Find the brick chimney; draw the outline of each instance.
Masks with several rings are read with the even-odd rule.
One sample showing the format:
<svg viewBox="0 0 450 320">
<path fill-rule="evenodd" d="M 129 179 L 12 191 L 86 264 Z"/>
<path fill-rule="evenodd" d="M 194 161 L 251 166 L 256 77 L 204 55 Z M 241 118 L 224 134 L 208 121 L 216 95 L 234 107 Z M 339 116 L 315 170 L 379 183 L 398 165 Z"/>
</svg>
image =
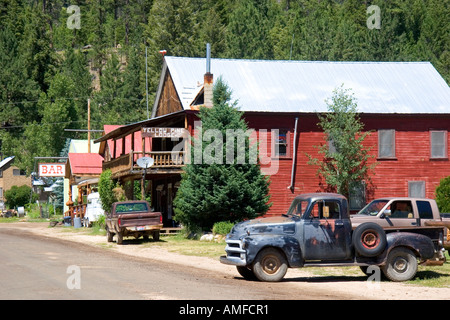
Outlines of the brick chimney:
<svg viewBox="0 0 450 320">
<path fill-rule="evenodd" d="M 204 84 L 203 88 L 204 96 L 204 103 L 205 107 L 207 107 L 211 108 L 213 105 L 213 75 L 210 71 L 211 61 L 211 52 L 210 45 L 211 44 L 207 43 L 206 50 L 207 50 L 206 59 L 206 72 L 204 76 Z"/>
</svg>

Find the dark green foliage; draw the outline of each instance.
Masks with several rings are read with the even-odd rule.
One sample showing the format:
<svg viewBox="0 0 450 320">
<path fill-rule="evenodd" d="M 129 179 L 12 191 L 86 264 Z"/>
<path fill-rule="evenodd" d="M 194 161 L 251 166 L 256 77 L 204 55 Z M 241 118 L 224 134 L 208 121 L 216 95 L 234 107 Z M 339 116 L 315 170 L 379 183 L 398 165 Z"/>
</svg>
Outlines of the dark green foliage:
<svg viewBox="0 0 450 320">
<path fill-rule="evenodd" d="M 146 119 L 145 62 L 145 47 L 148 47 L 149 103 L 151 109 L 159 81 L 163 59 L 158 51 L 164 49 L 172 56 L 205 57 L 205 43 L 211 43 L 212 57 L 229 58 L 358 61 L 430 61 L 448 83 L 450 79 L 449 25 L 450 8 L 448 0 L 376 0 L 372 1 L 352 0 L 301 0 L 297 1 L 283 0 L 137 0 L 82 0 L 70 2 L 63 0 L 48 1 L 0 0 L 0 128 L 1 151 L 4 156 L 17 155 L 16 164 L 31 173 L 33 156 L 56 156 L 65 138 L 86 138 L 86 133 L 64 133 L 64 128 L 87 128 L 87 99 L 91 99 L 91 127 L 100 130 L 103 124 L 125 124 Z M 369 5 L 377 5 L 380 9 L 381 29 L 368 29 L 366 22 L 370 15 L 366 11 Z M 69 29 L 66 24 L 72 13 L 67 12 L 68 5 L 78 5 L 80 9 L 80 29 Z M 49 116 L 48 111 L 52 109 L 74 113 Z M 39 141 L 31 141 L 24 147 L 21 142 L 39 135 Z M 71 90 L 62 90 L 66 83 Z"/>
<path fill-rule="evenodd" d="M 31 188 L 29 186 L 23 185 L 21 186 L 12 186 L 10 190 L 5 191 L 6 205 L 10 208 L 16 208 L 20 206 L 24 206 L 25 204 L 29 203 L 30 199 L 30 196 L 32 196 L 32 200 L 34 201 L 37 199 L 37 195 L 33 193 L 33 195 L 31 195 Z"/>
<path fill-rule="evenodd" d="M 111 170 L 104 170 L 100 176 L 98 186 L 98 190 L 102 204 L 102 207 L 105 212 L 110 212 L 113 203 L 117 201 L 116 195 L 115 194 L 113 190 L 117 186 L 111 178 Z"/>
<path fill-rule="evenodd" d="M 441 213 L 450 213 L 450 176 L 441 180 L 439 185 L 436 189 L 436 201 L 438 206 Z"/>
<path fill-rule="evenodd" d="M 250 153 L 256 151 L 251 149 L 249 137 L 245 136 L 245 144 L 239 144 L 237 139 L 227 139 L 227 132 L 247 132 L 247 126 L 242 117 L 242 113 L 236 109 L 234 105 L 229 104 L 228 99 L 230 95 L 220 77 L 216 82 L 214 93 L 214 105 L 211 109 L 201 108 L 200 115 L 202 122 L 202 126 L 199 130 L 199 139 L 194 139 L 194 144 L 191 151 L 191 163 L 187 165 L 174 204 L 176 214 L 175 219 L 191 230 L 203 229 L 204 230 L 211 230 L 215 222 L 224 221 L 236 222 L 257 217 L 267 212 L 270 206 L 268 192 L 268 179 L 261 174 L 259 163 L 252 163 Z M 227 156 L 228 150 L 234 150 L 234 157 Z M 239 161 L 239 155 L 243 156 L 244 161 Z"/>
</svg>

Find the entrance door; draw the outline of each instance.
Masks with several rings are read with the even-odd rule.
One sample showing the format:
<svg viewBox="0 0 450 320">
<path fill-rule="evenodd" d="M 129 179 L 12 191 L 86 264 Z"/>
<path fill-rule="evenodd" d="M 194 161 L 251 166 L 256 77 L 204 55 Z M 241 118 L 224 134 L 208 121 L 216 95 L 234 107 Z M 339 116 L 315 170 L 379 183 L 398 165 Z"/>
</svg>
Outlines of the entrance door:
<svg viewBox="0 0 450 320">
<path fill-rule="evenodd" d="M 304 250 L 305 260 L 344 260 L 350 258 L 351 231 L 351 227 L 349 219 L 342 219 L 340 204 L 338 201 L 327 200 L 327 201 L 320 200 L 312 204 L 309 217 L 305 218 L 303 222 Z"/>
</svg>

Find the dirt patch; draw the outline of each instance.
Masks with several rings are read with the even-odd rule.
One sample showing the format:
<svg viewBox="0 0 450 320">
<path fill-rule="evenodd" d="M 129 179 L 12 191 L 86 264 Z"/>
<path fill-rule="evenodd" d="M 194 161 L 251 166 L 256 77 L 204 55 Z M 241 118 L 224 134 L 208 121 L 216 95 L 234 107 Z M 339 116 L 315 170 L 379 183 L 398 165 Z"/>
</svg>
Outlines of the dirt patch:
<svg viewBox="0 0 450 320">
<path fill-rule="evenodd" d="M 293 287 L 316 292 L 322 291 L 325 297 L 332 299 L 365 299 L 388 300 L 405 299 L 422 300 L 433 299 L 446 300 L 450 299 L 450 288 L 428 288 L 402 283 L 397 283 L 385 281 L 379 282 L 368 282 L 366 276 L 347 276 L 343 275 L 327 276 L 320 276 L 314 275 L 306 269 L 289 269 L 284 281 L 280 285 L 286 286 L 286 290 Z M 17 228 L 43 236 L 73 241 L 85 245 L 93 246 L 136 257 L 161 261 L 172 264 L 176 264 L 206 270 L 226 278 L 240 277 L 234 266 L 223 265 L 216 259 L 192 256 L 186 256 L 176 253 L 170 252 L 164 248 L 144 246 L 138 244 L 118 245 L 114 242 L 109 244 L 105 237 L 72 232 L 62 227 L 49 227 L 49 223 L 38 223 L 19 222 L 0 224 L 0 228 Z"/>
</svg>

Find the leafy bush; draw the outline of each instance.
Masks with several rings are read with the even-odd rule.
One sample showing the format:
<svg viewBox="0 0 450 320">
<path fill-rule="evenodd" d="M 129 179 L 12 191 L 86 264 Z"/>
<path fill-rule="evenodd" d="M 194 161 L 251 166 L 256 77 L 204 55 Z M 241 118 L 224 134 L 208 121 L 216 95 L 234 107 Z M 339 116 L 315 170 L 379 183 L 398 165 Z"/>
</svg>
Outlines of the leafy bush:
<svg viewBox="0 0 450 320">
<path fill-rule="evenodd" d="M 99 187 L 99 193 L 102 205 L 102 207 L 104 211 L 109 212 L 113 203 L 117 201 L 117 198 L 115 193 L 114 190 L 116 188 L 116 184 L 114 182 L 111 177 L 112 173 L 110 169 L 103 171 L 101 175 L 100 176 L 98 185 Z"/>
<path fill-rule="evenodd" d="M 436 189 L 436 201 L 438 206 L 441 213 L 450 213 L 450 176 L 447 177 L 442 179 L 441 180 L 439 185 Z"/>
<path fill-rule="evenodd" d="M 31 187 L 27 186 L 28 185 L 23 185 L 19 187 L 17 186 L 12 186 L 10 190 L 5 191 L 6 204 L 7 204 L 10 209 L 15 208 L 21 206 L 26 206 L 24 205 L 30 202 Z M 31 201 L 33 202 L 37 199 L 37 195 L 33 192 Z"/>
<path fill-rule="evenodd" d="M 219 222 L 215 223 L 212 230 L 214 234 L 225 235 L 229 233 L 234 225 L 235 224 L 229 221 L 221 221 L 223 222 Z"/>
</svg>

